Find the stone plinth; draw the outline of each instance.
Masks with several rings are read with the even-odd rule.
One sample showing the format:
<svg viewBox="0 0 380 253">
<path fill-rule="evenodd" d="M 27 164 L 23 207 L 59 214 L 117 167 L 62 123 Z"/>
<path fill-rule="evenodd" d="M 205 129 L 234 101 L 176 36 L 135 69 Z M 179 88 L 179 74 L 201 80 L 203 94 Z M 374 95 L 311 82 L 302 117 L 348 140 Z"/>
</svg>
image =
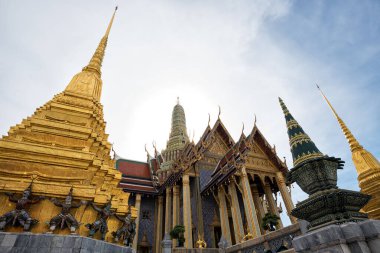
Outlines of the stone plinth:
<svg viewBox="0 0 380 253">
<path fill-rule="evenodd" d="M 380 221 L 376 220 L 368 220 L 363 222 L 355 223 L 351 222 L 339 225 L 330 225 L 310 232 L 304 235 L 299 236 L 293 239 L 293 246 L 296 252 L 302 253 L 321 252 L 348 253 L 364 253 L 379 252 L 380 248 Z"/>
<path fill-rule="evenodd" d="M 360 213 L 360 209 L 370 200 L 370 196 L 363 194 L 359 192 L 342 189 L 331 189 L 329 190 L 321 191 L 312 195 L 307 199 L 298 203 L 292 211 L 292 215 L 300 219 L 304 219 L 310 223 L 311 230 L 324 226 L 332 224 L 340 224 L 344 222 L 355 222 L 367 219 L 368 216 L 364 213 Z"/>
<path fill-rule="evenodd" d="M 0 252 L 3 253 L 19 252 L 38 253 L 90 253 L 110 253 L 114 252 L 123 253 L 133 253 L 132 249 L 128 247 L 124 247 L 120 245 L 113 244 L 98 240 L 79 236 L 67 236 L 52 234 L 43 234 L 21 233 L 12 233 L 0 232 Z"/>
<path fill-rule="evenodd" d="M 161 242 L 162 249 L 162 253 L 171 253 L 172 251 L 172 241 L 169 235 L 170 234 L 165 234 L 164 238 Z"/>
</svg>

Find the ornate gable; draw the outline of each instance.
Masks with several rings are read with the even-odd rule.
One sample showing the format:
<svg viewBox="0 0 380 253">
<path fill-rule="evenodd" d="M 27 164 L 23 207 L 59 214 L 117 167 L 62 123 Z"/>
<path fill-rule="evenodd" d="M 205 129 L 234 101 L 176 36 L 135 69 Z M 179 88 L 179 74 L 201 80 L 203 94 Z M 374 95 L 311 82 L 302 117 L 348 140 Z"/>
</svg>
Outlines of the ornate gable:
<svg viewBox="0 0 380 253">
<path fill-rule="evenodd" d="M 225 142 L 220 135 L 221 134 L 216 134 L 214 142 L 211 144 L 208 150 L 208 152 L 221 156 L 223 156 L 229 149 L 229 148 Z"/>
<path fill-rule="evenodd" d="M 248 154 L 246 158 L 246 168 L 255 171 L 260 171 L 264 172 L 273 173 L 280 171 L 286 174 L 287 170 L 286 164 L 279 159 L 276 153 L 275 147 L 271 147 L 269 143 L 268 143 L 263 135 L 255 125 L 251 133 L 247 138 L 249 149 Z"/>
</svg>

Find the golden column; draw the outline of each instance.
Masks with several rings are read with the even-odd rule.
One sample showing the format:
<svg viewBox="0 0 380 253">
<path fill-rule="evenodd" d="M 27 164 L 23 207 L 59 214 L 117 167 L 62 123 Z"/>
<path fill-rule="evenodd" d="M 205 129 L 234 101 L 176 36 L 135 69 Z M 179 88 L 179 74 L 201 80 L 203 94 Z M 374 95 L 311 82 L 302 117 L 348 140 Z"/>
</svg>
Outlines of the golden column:
<svg viewBox="0 0 380 253">
<path fill-rule="evenodd" d="M 241 173 L 241 184 L 243 192 L 244 203 L 244 207 L 247 219 L 247 220 L 249 231 L 253 236 L 253 237 L 257 237 L 261 235 L 260 230 L 260 224 L 257 218 L 257 216 L 255 206 L 253 199 L 249 181 L 245 166 L 244 168 L 243 166 Z"/>
<path fill-rule="evenodd" d="M 268 200 L 269 209 L 270 213 L 277 215 L 280 218 L 280 214 L 279 215 L 278 209 L 273 196 L 271 187 L 269 183 L 265 182 L 264 185 L 264 191 L 266 196 L 267 202 Z M 282 228 L 283 226 L 281 219 L 280 219 L 279 220 L 279 228 Z"/>
<path fill-rule="evenodd" d="M 185 229 L 185 247 L 188 248 L 192 248 L 193 246 L 192 233 L 192 220 L 191 213 L 190 192 L 190 180 L 189 175 L 185 174 L 187 175 L 183 175 L 182 179 L 183 185 L 183 221 Z"/>
<path fill-rule="evenodd" d="M 173 213 L 172 228 L 173 228 L 177 225 L 179 225 L 179 215 L 180 207 L 179 190 L 179 186 L 175 185 L 174 187 L 173 185 Z M 173 247 L 176 247 L 177 243 L 177 242 L 174 238 L 173 243 Z"/>
<path fill-rule="evenodd" d="M 170 232 L 171 228 L 172 212 L 171 214 L 172 208 L 172 195 L 171 188 L 166 188 L 166 200 L 165 217 L 165 234 L 167 234 Z"/>
<path fill-rule="evenodd" d="M 138 238 L 139 230 L 139 226 L 141 207 L 141 194 L 136 194 L 135 205 L 136 210 L 137 208 L 137 216 L 135 220 L 136 228 L 136 233 L 133 242 L 133 249 L 136 250 L 137 250 Z"/>
<path fill-rule="evenodd" d="M 287 211 L 287 215 L 288 215 L 292 224 L 293 224 L 297 223 L 297 219 L 291 215 L 291 211 L 294 209 L 294 205 L 286 185 L 285 183 L 285 179 L 281 171 L 276 173 L 276 178 L 278 186 L 280 190 L 281 194 L 283 200 Z"/>
<path fill-rule="evenodd" d="M 219 186 L 218 189 L 218 193 L 219 209 L 220 219 L 222 232 L 222 236 L 228 241 L 229 245 L 232 245 L 229 222 L 228 215 L 227 203 L 226 202 L 224 189 L 221 188 L 224 186 Z"/>
<path fill-rule="evenodd" d="M 238 199 L 234 182 L 231 182 L 228 186 L 228 190 L 231 197 L 231 209 L 233 221 L 234 230 L 236 243 L 239 243 L 245 235 L 244 232 L 243 224 L 239 205 Z"/>
<path fill-rule="evenodd" d="M 251 185 L 251 189 L 254 202 L 255 208 L 256 206 L 257 214 L 257 218 L 260 222 L 261 221 L 265 214 L 265 212 L 262 204 L 260 200 L 259 193 L 258 189 L 256 184 L 252 184 L 254 185 Z M 262 233 L 263 231 L 260 225 L 260 229 Z"/>
<path fill-rule="evenodd" d="M 158 199 L 157 218 L 155 226 L 156 232 L 155 251 L 155 253 L 160 253 L 161 251 L 161 242 L 163 238 L 162 235 L 162 230 L 163 212 L 163 196 L 158 196 Z"/>
</svg>

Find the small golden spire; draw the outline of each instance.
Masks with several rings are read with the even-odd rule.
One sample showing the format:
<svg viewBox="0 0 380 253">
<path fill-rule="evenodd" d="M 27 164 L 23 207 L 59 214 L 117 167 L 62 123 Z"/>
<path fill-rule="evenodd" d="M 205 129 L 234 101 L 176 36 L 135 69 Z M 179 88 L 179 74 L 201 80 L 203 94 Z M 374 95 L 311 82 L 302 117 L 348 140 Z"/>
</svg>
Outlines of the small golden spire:
<svg viewBox="0 0 380 253">
<path fill-rule="evenodd" d="M 325 95 L 318 85 L 316 83 L 316 85 L 320 92 L 323 97 L 332 111 L 334 115 L 338 121 L 343 132 L 345 136 L 348 141 L 351 151 L 352 152 L 359 149 L 363 149 L 363 148 L 356 139 L 343 121 L 339 116 L 333 107 L 330 102 Z"/>
<path fill-rule="evenodd" d="M 221 112 L 221 108 L 218 104 L 219 113 L 218 111 L 218 119 L 220 119 Z"/>
<path fill-rule="evenodd" d="M 118 7 L 116 6 L 113 14 L 105 34 L 101 40 L 97 48 L 88 65 L 81 70 L 86 71 L 94 72 L 100 75 L 101 75 L 101 67 L 105 52 L 105 49 L 107 45 L 108 38 L 113 22 Z"/>
</svg>

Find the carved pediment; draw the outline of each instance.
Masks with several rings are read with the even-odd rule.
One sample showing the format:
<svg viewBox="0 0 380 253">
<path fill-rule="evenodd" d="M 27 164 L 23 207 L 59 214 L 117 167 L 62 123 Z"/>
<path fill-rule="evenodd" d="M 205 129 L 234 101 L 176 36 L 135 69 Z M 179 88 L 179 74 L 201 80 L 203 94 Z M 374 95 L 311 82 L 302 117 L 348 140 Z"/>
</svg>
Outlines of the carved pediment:
<svg viewBox="0 0 380 253">
<path fill-rule="evenodd" d="M 217 134 L 215 139 L 214 141 L 210 146 L 208 150 L 209 152 L 223 156 L 229 149 L 225 142 L 224 141 L 221 137 L 221 136 Z"/>
</svg>

